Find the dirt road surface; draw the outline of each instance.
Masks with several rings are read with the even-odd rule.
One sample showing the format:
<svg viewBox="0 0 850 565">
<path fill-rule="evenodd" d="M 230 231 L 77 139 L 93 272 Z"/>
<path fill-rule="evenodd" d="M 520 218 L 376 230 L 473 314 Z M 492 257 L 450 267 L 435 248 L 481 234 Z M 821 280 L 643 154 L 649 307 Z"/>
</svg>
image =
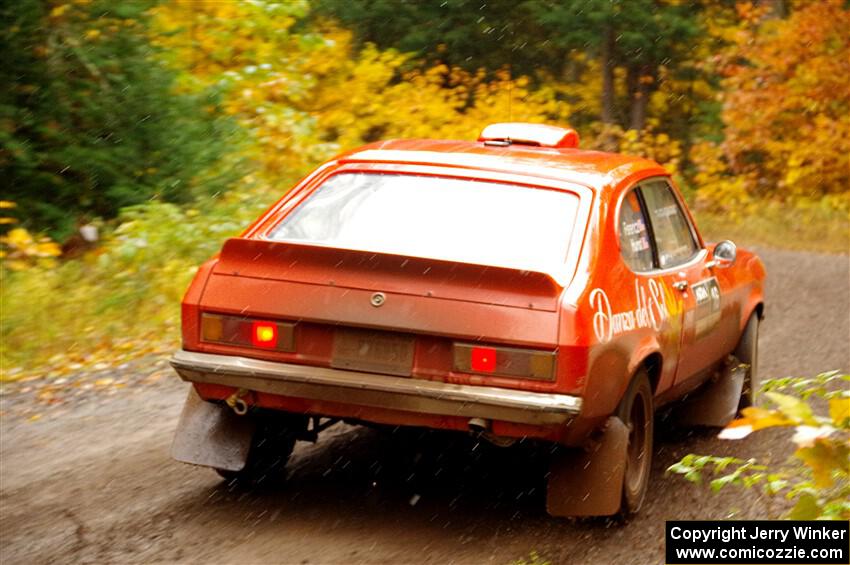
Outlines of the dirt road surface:
<svg viewBox="0 0 850 565">
<path fill-rule="evenodd" d="M 777 503 L 735 490 L 713 495 L 663 471 L 688 452 L 730 454 L 780 461 L 790 456 L 780 434 L 766 433 L 738 442 L 719 441 L 710 434 L 668 434 L 657 439 L 651 489 L 643 512 L 624 526 L 601 520 L 573 521 L 549 518 L 545 513 L 541 462 L 522 450 L 489 448 L 461 435 L 436 435 L 420 443 L 408 434 L 386 435 L 364 428 L 338 425 L 325 432 L 317 444 L 299 444 L 290 466 L 290 479 L 280 490 L 247 493 L 230 487 L 209 470 L 181 465 L 169 459 L 169 446 L 186 387 L 173 375 L 154 381 L 143 377 L 162 366 L 128 367 L 131 385 L 108 394 L 82 394 L 68 403 L 39 408 L 39 419 L 23 406 L 37 401 L 24 389 L 10 388 L 0 400 L 0 562 L 6 564 L 62 561 L 105 562 L 462 563 L 509 563 L 535 550 L 553 563 L 663 563 L 665 519 L 757 518 L 778 510 Z M 761 366 L 762 376 L 808 375 L 828 369 L 850 369 L 850 261 L 847 256 L 829 256 L 785 251 L 761 250 L 768 268 L 767 319 L 762 327 Z M 127 377 L 118 371 L 106 379 Z"/>
</svg>

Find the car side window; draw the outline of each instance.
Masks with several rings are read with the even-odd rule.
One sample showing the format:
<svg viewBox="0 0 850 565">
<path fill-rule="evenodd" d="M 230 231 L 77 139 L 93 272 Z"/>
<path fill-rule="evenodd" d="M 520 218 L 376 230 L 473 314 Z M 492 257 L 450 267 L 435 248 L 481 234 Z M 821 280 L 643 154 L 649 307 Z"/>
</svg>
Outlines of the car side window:
<svg viewBox="0 0 850 565">
<path fill-rule="evenodd" d="M 654 181 L 642 185 L 641 191 L 647 210 L 651 224 L 657 250 L 659 267 L 665 269 L 682 263 L 693 257 L 698 250 L 698 245 L 694 238 L 690 224 L 670 186 L 665 181 Z"/>
<path fill-rule="evenodd" d="M 653 258 L 649 232 L 647 224 L 638 194 L 637 189 L 633 189 L 626 195 L 621 204 L 619 215 L 619 238 L 621 254 L 624 260 L 633 271 L 647 271 L 653 269 Z"/>
</svg>

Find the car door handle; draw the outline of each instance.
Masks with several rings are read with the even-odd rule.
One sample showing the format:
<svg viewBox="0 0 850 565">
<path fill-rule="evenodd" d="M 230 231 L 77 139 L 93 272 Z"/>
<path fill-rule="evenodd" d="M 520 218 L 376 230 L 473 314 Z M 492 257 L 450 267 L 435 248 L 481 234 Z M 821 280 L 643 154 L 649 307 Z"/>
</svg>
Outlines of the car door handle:
<svg viewBox="0 0 850 565">
<path fill-rule="evenodd" d="M 687 290 L 688 286 L 688 282 L 686 281 L 677 281 L 672 283 L 673 288 L 683 292 Z"/>
</svg>

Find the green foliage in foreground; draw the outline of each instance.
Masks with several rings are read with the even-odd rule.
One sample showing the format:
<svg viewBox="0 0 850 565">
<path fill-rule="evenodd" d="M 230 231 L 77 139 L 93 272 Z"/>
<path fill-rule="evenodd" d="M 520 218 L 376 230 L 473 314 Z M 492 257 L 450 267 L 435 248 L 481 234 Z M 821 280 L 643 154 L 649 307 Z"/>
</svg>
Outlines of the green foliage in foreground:
<svg viewBox="0 0 850 565">
<path fill-rule="evenodd" d="M 116 228 L 105 236 L 102 247 L 78 259 L 65 261 L 54 267 L 39 265 L 16 272 L 1 266 L 3 281 L 0 299 L 3 314 L 0 353 L 5 379 L 15 379 L 29 374 L 54 375 L 100 362 L 112 364 L 123 358 L 177 345 L 179 338 L 179 307 L 181 299 L 199 264 L 217 252 L 226 238 L 236 235 L 280 194 L 267 195 L 235 191 L 222 199 L 208 202 L 196 209 L 185 209 L 172 204 L 155 201 L 123 210 Z"/>
<path fill-rule="evenodd" d="M 681 475 L 690 482 L 701 484 L 706 476 L 714 477 L 708 483 L 714 493 L 729 485 L 748 489 L 759 488 L 770 497 L 781 496 L 796 503 L 786 517 L 790 519 L 850 519 L 850 375 L 832 371 L 809 379 L 791 377 L 766 381 L 761 389 L 769 400 L 768 407 L 745 408 L 743 417 L 733 422 L 721 432 L 720 438 L 739 439 L 761 429 L 776 427 L 794 427 L 795 433 L 787 439 L 795 446 L 794 461 L 780 468 L 762 464 L 755 460 L 690 454 L 668 468 L 668 472 Z M 828 405 L 828 415 L 817 414 L 816 406 Z"/>
</svg>

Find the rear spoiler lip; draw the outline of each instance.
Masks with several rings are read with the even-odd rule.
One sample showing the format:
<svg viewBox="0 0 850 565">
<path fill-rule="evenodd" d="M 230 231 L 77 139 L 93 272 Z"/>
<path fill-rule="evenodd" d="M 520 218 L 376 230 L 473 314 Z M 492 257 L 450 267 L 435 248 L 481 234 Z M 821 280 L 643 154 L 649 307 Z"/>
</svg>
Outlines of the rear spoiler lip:
<svg viewBox="0 0 850 565">
<path fill-rule="evenodd" d="M 557 301 L 568 285 L 559 282 L 559 274 L 544 271 L 497 266 L 423 257 L 402 255 L 382 252 L 342 248 L 325 245 L 286 241 L 276 241 L 261 237 L 233 237 L 226 240 L 218 256 L 218 260 L 213 268 L 213 274 L 219 275 L 242 276 L 254 278 L 269 278 L 241 272 L 240 264 L 256 261 L 268 252 L 285 253 L 289 250 L 302 255 L 313 252 L 341 255 L 338 265 L 344 263 L 347 255 L 350 258 L 358 257 L 359 262 L 373 262 L 383 260 L 402 268 L 410 261 L 432 264 L 445 270 L 478 270 L 482 276 L 486 273 L 491 273 L 502 277 L 519 276 L 532 277 L 539 291 L 545 279 L 550 287 L 545 293 L 547 299 Z M 300 261 L 296 259 L 287 267 L 281 266 L 286 270 L 295 266 Z M 493 302 L 492 304 L 509 307 L 518 305 Z M 442 296 L 432 296 L 438 298 L 457 300 L 461 299 Z M 349 286 L 344 284 L 336 284 L 344 289 Z M 429 266 L 423 274 L 431 270 Z M 311 281 L 319 285 L 321 281 Z M 521 306 L 526 309 L 531 306 Z M 282 278 L 278 280 L 292 280 Z M 417 294 L 409 292 L 405 294 Z"/>
<path fill-rule="evenodd" d="M 338 252 L 356 254 L 373 257 L 383 257 L 401 260 L 418 260 L 432 262 L 452 266 L 459 265 L 506 272 L 526 273 L 545 276 L 551 280 L 556 286 L 562 290 L 567 286 L 559 281 L 559 274 L 543 270 L 515 268 L 511 267 L 468 262 L 410 255 L 403 255 L 385 252 L 336 247 L 319 243 L 306 243 L 274 240 L 263 237 L 231 237 L 226 240 L 220 253 L 219 260 L 224 256 L 226 247 L 233 241 L 263 243 L 303 249 L 319 249 Z"/>
<path fill-rule="evenodd" d="M 538 311 L 554 312 L 556 309 L 542 308 L 536 305 L 533 307 L 497 302 L 487 302 L 466 300 L 461 298 L 448 297 L 444 296 L 428 296 L 429 300 L 470 303 L 476 303 L 495 306 L 502 308 L 514 308 L 522 310 L 528 310 L 530 309 Z M 262 280 L 270 280 L 266 278 L 249 275 L 213 271 L 212 275 L 223 277 L 229 277 Z M 352 290 L 375 290 L 362 287 L 349 285 L 335 284 L 336 288 Z M 218 309 L 208 310 L 213 313 L 236 314 L 244 313 L 241 310 Z M 387 291 L 395 294 L 415 296 L 424 296 L 419 294 L 395 290 Z M 381 329 L 381 326 L 375 326 L 374 329 Z M 284 280 L 280 282 L 299 282 Z M 298 283 L 300 284 L 312 284 L 310 283 Z M 367 324 L 363 327 L 370 327 Z"/>
</svg>

